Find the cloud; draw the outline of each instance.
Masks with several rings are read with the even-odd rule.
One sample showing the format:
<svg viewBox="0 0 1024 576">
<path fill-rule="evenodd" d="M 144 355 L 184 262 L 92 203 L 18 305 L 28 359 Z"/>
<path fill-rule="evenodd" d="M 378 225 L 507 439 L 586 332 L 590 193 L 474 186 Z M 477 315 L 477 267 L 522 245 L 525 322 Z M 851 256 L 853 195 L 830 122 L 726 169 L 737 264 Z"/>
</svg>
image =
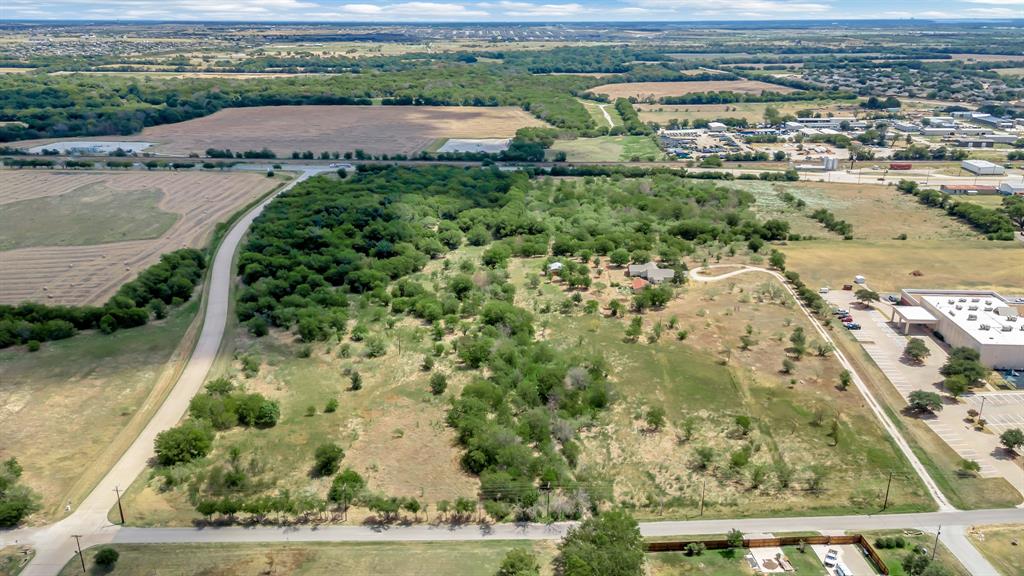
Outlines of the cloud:
<svg viewBox="0 0 1024 576">
<path fill-rule="evenodd" d="M 490 15 L 488 12 L 467 4 L 426 2 L 404 2 L 392 4 L 346 4 L 339 6 L 340 16 L 358 19 L 369 16 L 376 20 L 455 20 L 484 18 Z"/>
<path fill-rule="evenodd" d="M 1018 6 L 1024 7 L 1024 0 L 962 0 L 965 2 L 973 4 L 1003 5 Z M 1024 17 L 1024 11 L 1017 13 L 1018 17 Z"/>
<path fill-rule="evenodd" d="M 492 9 L 502 16 L 513 18 L 562 18 L 579 15 L 585 13 L 585 7 L 578 3 L 550 4 L 536 4 L 524 2 L 505 1 L 494 3 L 485 2 L 476 5 L 482 8 Z"/>
<path fill-rule="evenodd" d="M 716 7 L 709 6 L 707 0 L 633 0 L 633 3 L 640 7 L 683 15 L 691 14 L 695 11 L 701 14 L 716 14 L 718 18 L 741 15 L 745 17 L 764 17 L 773 18 L 779 14 L 818 14 L 831 10 L 832 6 L 828 3 L 784 0 L 735 0 Z"/>
</svg>

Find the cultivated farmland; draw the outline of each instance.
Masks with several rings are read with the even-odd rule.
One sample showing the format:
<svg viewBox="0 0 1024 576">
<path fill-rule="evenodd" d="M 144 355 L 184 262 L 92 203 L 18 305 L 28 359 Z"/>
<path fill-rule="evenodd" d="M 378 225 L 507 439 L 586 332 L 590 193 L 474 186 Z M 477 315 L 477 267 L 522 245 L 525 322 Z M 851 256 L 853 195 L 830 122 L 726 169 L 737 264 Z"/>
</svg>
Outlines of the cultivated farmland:
<svg viewBox="0 0 1024 576">
<path fill-rule="evenodd" d="M 713 91 L 727 91 L 757 94 L 767 91 L 784 93 L 793 92 L 792 88 L 758 81 L 740 80 L 722 81 L 666 82 L 642 82 L 607 84 L 593 88 L 589 91 L 598 94 L 605 94 L 612 98 L 627 98 L 632 97 L 643 99 L 651 97 L 655 98 Z"/>
<path fill-rule="evenodd" d="M 0 303 L 13 304 L 29 300 L 53 304 L 98 304 L 104 302 L 119 286 L 159 259 L 161 254 L 183 247 L 204 247 L 217 223 L 281 183 L 281 179 L 251 173 L 161 172 L 44 172 L 25 170 L 0 172 L 5 185 L 0 190 L 0 250 L 0 266 L 4 271 Z"/>
<path fill-rule="evenodd" d="M 288 156 L 293 151 L 353 151 L 361 149 L 370 154 L 416 153 L 440 138 L 506 138 L 514 136 L 517 128 L 547 125 L 521 109 L 509 107 L 373 106 L 278 106 L 225 109 L 212 115 L 183 122 L 146 128 L 136 139 L 160 143 L 149 151 L 158 153 L 182 155 L 214 148 L 242 151 L 267 147 L 281 156 Z M 105 137 L 92 140 L 124 139 L 124 137 Z"/>
</svg>

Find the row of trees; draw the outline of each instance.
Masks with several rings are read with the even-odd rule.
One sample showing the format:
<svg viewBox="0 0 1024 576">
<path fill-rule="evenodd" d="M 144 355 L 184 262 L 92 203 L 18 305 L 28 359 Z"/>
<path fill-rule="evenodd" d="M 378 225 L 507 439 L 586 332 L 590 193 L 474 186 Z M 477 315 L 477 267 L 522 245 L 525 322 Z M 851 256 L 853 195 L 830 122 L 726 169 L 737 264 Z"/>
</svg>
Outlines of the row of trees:
<svg viewBox="0 0 1024 576">
<path fill-rule="evenodd" d="M 939 191 L 920 188 L 916 182 L 908 180 L 901 180 L 896 187 L 900 191 L 914 196 L 923 204 L 945 210 L 949 215 L 959 218 L 992 240 L 1014 240 L 1014 221 L 1011 216 L 1022 219 L 1020 223 L 1024 223 L 1024 207 L 1017 206 L 1016 201 L 1004 202 L 1003 207 L 994 209 L 983 206 L 979 204 L 957 200 L 952 196 Z"/>
<path fill-rule="evenodd" d="M 152 318 L 164 318 L 168 312 L 168 306 L 176 306 L 188 300 L 201 278 L 206 265 L 205 253 L 195 249 L 182 249 L 161 256 L 160 262 L 142 271 L 135 279 L 121 286 L 117 293 L 103 306 L 51 306 L 28 302 L 16 306 L 0 305 L 0 348 L 27 343 L 64 339 L 75 335 L 79 330 L 98 329 L 105 333 L 111 333 L 121 329 L 144 325 Z"/>
</svg>

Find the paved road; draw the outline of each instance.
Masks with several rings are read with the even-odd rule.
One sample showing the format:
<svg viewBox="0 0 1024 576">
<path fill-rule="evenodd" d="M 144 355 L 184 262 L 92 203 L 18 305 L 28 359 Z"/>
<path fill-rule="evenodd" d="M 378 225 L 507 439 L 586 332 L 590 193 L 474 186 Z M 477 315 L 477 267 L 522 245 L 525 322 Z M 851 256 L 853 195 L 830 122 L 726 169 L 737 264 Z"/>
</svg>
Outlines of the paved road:
<svg viewBox="0 0 1024 576">
<path fill-rule="evenodd" d="M 960 561 L 971 574 L 976 576 L 987 575 L 999 576 L 999 573 L 975 547 L 966 536 L 966 530 L 964 525 L 943 526 L 939 532 L 939 539 Z"/>
<path fill-rule="evenodd" d="M 107 514 L 116 503 L 115 487 L 126 487 L 143 472 L 154 453 L 153 446 L 157 434 L 176 425 L 185 413 L 190 400 L 201 387 L 220 347 L 226 324 L 233 273 L 232 261 L 239 244 L 251 224 L 273 197 L 290 189 L 296 184 L 323 169 L 316 168 L 305 171 L 275 194 L 265 200 L 239 219 L 224 238 L 216 255 L 209 276 L 209 287 L 202 330 L 195 348 L 175 386 L 148 424 L 117 462 L 81 504 L 74 513 L 59 522 L 40 528 L 14 531 L 0 535 L 0 543 L 32 541 L 36 547 L 36 556 L 23 572 L 23 576 L 56 574 L 74 553 L 72 534 L 86 535 L 82 542 L 92 544 L 109 542 L 117 530 L 107 522 Z"/>
<path fill-rule="evenodd" d="M 934 482 L 920 461 L 909 446 L 899 431 L 870 391 L 858 373 L 836 344 L 830 333 L 826 331 L 814 315 L 797 296 L 782 274 L 776 271 L 757 267 L 745 266 L 741 269 L 714 276 L 709 276 L 701 273 L 699 269 L 690 271 L 689 276 L 691 280 L 703 282 L 717 282 L 741 274 L 752 272 L 759 272 L 771 275 L 780 281 L 785 288 L 793 297 L 818 334 L 835 349 L 834 354 L 846 370 L 850 372 L 855 385 L 883 427 L 902 452 L 924 484 L 941 511 L 950 511 L 955 509 Z M 732 265 L 712 265 L 707 268 L 716 268 L 733 267 Z"/>
</svg>

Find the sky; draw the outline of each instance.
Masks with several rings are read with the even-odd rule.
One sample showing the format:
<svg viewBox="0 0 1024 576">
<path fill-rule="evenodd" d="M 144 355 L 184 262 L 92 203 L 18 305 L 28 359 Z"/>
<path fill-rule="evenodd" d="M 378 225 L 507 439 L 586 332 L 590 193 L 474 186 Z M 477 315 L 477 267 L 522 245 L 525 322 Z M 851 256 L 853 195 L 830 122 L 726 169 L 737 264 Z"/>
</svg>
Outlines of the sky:
<svg viewBox="0 0 1024 576">
<path fill-rule="evenodd" d="M 520 22 L 645 21 L 848 19 L 985 19 L 1024 18 L 1024 0 L 728 0 L 724 2 L 712 0 L 572 0 L 561 2 L 542 0 L 535 2 L 515 0 L 117 0 L 0 0 L 0 19 L 151 20 L 310 21 L 331 22 Z"/>
</svg>

